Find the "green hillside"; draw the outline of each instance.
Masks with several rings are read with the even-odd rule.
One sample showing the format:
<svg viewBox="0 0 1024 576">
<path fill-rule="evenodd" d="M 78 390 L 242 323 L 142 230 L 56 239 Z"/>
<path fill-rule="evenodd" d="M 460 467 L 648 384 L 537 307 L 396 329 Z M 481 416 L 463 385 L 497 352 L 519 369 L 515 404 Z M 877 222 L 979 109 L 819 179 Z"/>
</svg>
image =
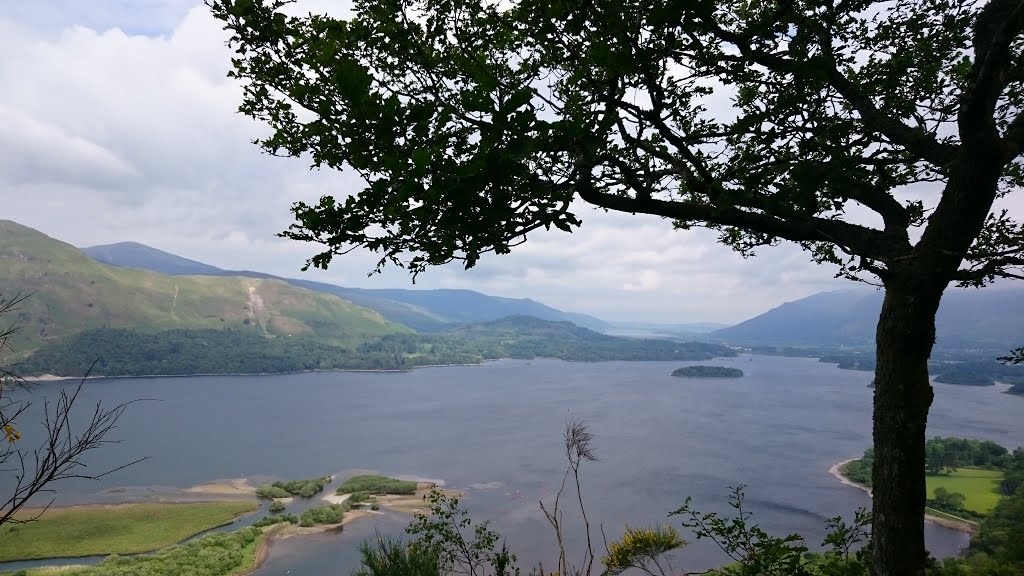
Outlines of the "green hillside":
<svg viewBox="0 0 1024 576">
<path fill-rule="evenodd" d="M 360 338 L 407 332 L 408 328 L 385 320 L 380 314 L 332 295 L 303 289 L 278 280 L 234 277 L 192 276 L 170 276 L 143 270 L 120 268 L 98 263 L 72 246 L 10 221 L 0 221 L 0 297 L 9 298 L 19 293 L 32 295 L 21 305 L 14 319 L 24 327 L 11 341 L 18 355 L 25 355 L 47 342 L 89 329 L 102 328 L 131 328 L 144 331 L 176 329 L 210 329 L 233 328 L 271 336 L 302 336 L 326 342 L 341 343 Z"/>
<path fill-rule="evenodd" d="M 246 270 L 225 270 L 134 242 L 120 243 L 87 247 L 80 249 L 96 261 L 117 267 L 142 269 L 169 275 L 231 276 L 264 279 L 278 279 L 303 288 L 335 295 L 378 312 L 386 319 L 421 332 L 442 332 L 459 324 L 487 322 L 511 316 L 531 316 L 545 320 L 566 321 L 595 330 L 603 331 L 611 327 L 609 323 L 588 315 L 562 311 L 527 298 L 507 298 L 488 295 L 470 290 L 438 289 L 430 290 L 390 289 L 370 289 L 343 287 L 307 279 L 277 277 L 266 273 Z"/>
</svg>

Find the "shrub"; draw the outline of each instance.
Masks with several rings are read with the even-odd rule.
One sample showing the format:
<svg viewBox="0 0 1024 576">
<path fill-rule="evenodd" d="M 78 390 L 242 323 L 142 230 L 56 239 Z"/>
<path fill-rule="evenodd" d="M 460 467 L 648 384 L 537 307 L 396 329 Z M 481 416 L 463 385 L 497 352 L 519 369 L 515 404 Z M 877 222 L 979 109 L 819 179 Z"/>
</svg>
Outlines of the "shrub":
<svg viewBox="0 0 1024 576">
<path fill-rule="evenodd" d="M 375 542 L 362 542 L 359 547 L 362 567 L 354 572 L 352 576 L 440 576 L 442 572 L 437 551 L 433 549 L 407 544 L 395 539 L 378 536 Z"/>
<path fill-rule="evenodd" d="M 934 499 L 930 500 L 929 504 L 940 510 L 951 512 L 958 512 L 963 510 L 966 499 L 963 493 L 956 492 L 952 492 L 943 487 L 935 488 L 934 495 Z"/>
<path fill-rule="evenodd" d="M 278 500 L 275 500 L 270 503 L 269 508 L 269 512 L 279 512 L 285 510 L 286 506 L 284 503 Z"/>
<path fill-rule="evenodd" d="M 685 544 L 674 527 L 661 525 L 651 528 L 633 528 L 627 525 L 625 533 L 619 540 L 611 542 L 607 547 L 608 554 L 600 560 L 606 566 L 606 574 L 613 575 L 618 575 L 632 568 L 637 568 L 649 573 L 657 563 L 659 559 L 675 549 L 682 548 Z"/>
<path fill-rule="evenodd" d="M 286 522 L 293 524 L 298 524 L 300 520 L 299 517 L 293 514 L 279 514 L 277 515 L 269 515 L 255 522 L 252 526 L 258 528 Z"/>
<path fill-rule="evenodd" d="M 272 485 L 262 485 L 257 488 L 256 493 L 259 497 L 270 499 L 291 497 L 290 493 L 282 488 Z"/>
<path fill-rule="evenodd" d="M 354 492 L 349 496 L 348 502 L 352 504 L 368 503 L 372 503 L 376 502 L 375 496 L 366 492 Z"/>
<path fill-rule="evenodd" d="M 305 498 L 309 498 L 322 491 L 331 480 L 330 475 L 311 479 L 286 481 L 277 481 L 270 485 L 292 495 L 297 495 Z"/>
<path fill-rule="evenodd" d="M 416 482 L 400 480 L 378 475 L 357 475 L 348 479 L 338 487 L 337 493 L 340 494 L 364 492 L 368 494 L 414 494 L 417 486 Z"/>
<path fill-rule="evenodd" d="M 305 527 L 326 524 L 336 524 L 342 522 L 346 507 L 339 504 L 330 504 L 324 506 L 312 508 L 303 511 L 299 519 L 299 525 Z"/>
</svg>

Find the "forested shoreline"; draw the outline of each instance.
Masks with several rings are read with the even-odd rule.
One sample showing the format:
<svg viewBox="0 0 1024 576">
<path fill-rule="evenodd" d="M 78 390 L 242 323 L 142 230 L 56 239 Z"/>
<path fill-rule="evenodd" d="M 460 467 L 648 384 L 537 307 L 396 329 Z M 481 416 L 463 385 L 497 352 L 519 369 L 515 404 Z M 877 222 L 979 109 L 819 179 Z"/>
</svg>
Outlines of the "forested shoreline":
<svg viewBox="0 0 1024 576">
<path fill-rule="evenodd" d="M 1003 350 L 979 350 L 935 349 L 929 362 L 929 371 L 936 383 L 972 386 L 989 386 L 999 383 L 1010 384 L 1007 394 L 1024 395 L 1024 365 L 1014 365 L 1001 362 L 997 358 L 1006 354 Z M 817 358 L 820 362 L 834 364 L 841 369 L 875 372 L 876 364 L 873 349 L 857 350 L 842 350 L 826 347 L 815 348 L 772 346 L 754 346 L 748 349 L 752 354 L 778 356 Z"/>
<path fill-rule="evenodd" d="M 340 370 L 409 370 L 421 366 L 474 364 L 501 358 L 528 359 L 543 357 L 572 361 L 592 361 L 699 360 L 737 355 L 735 351 L 725 346 L 703 343 L 680 343 L 661 340 L 642 340 L 609 336 L 564 323 L 525 319 L 511 319 L 440 334 L 396 334 L 373 339 L 334 344 L 303 337 L 267 337 L 257 332 L 233 329 L 213 330 L 177 330 L 145 332 L 128 329 L 103 329 L 89 330 L 51 343 L 39 349 L 17 366 L 19 373 L 29 376 L 48 374 L 65 377 L 83 376 L 88 372 L 94 375 L 112 376 L 255 374 Z"/>
</svg>

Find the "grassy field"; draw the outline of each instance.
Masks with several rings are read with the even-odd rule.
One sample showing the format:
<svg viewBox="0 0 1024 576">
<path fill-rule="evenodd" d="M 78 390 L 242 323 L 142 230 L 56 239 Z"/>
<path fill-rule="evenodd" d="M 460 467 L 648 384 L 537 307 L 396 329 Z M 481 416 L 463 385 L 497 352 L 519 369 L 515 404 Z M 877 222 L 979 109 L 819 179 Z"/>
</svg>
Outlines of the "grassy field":
<svg viewBox="0 0 1024 576">
<path fill-rule="evenodd" d="M 155 550 L 178 542 L 203 531 L 229 523 L 238 515 L 255 510 L 259 505 L 252 501 L 225 501 L 192 503 L 144 503 L 57 509 L 51 509 L 35 522 L 20 524 L 6 524 L 0 527 L 0 561 L 22 560 L 55 557 L 71 557 L 108 554 L 127 554 Z"/>
<path fill-rule="evenodd" d="M 1003 472 L 996 470 L 986 470 L 970 468 L 963 468 L 949 474 L 933 475 L 928 475 L 926 480 L 929 498 L 934 497 L 934 492 L 937 488 L 942 487 L 951 492 L 958 492 L 964 495 L 966 499 L 964 507 L 968 510 L 984 515 L 991 511 L 1000 499 L 999 486 L 1003 477 Z"/>
<path fill-rule="evenodd" d="M 178 575 L 199 576 L 230 576 L 248 574 L 260 563 L 266 552 L 265 541 L 271 531 L 250 527 L 229 533 L 215 533 L 185 544 L 169 547 L 155 554 L 129 557 L 112 556 L 97 565 L 89 567 L 48 567 L 31 569 L 21 572 L 5 573 L 0 576 L 160 576 Z"/>
</svg>

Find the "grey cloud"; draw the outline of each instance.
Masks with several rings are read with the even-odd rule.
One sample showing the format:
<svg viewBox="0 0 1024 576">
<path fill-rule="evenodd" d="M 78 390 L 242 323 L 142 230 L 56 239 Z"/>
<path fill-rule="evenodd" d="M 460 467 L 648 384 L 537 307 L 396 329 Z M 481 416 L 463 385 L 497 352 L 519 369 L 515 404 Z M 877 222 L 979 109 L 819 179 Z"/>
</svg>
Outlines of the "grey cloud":
<svg viewBox="0 0 1024 576">
<path fill-rule="evenodd" d="M 321 248 L 274 237 L 293 221 L 288 209 L 295 200 L 314 201 L 325 193 L 340 197 L 359 190 L 363 184 L 351 173 L 310 172 L 304 160 L 270 158 L 249 143 L 266 129 L 236 113 L 241 91 L 225 77 L 230 55 L 222 29 L 197 2 L 104 2 L 92 14 L 72 11 L 65 17 L 22 11 L 5 14 L 0 21 L 0 75 L 21 79 L 0 93 L 0 111 L 7 131 L 0 139 L 0 201 L 10 207 L 4 215 L 78 246 L 132 240 L 225 268 L 243 268 L 363 287 L 412 287 L 408 273 L 395 269 L 367 278 L 379 257 L 366 251 L 337 258 L 328 271 L 299 272 L 303 262 Z M 825 288 L 848 285 L 832 279 L 833 270 L 813 265 L 797 246 L 765 249 L 748 261 L 716 243 L 714 232 L 674 230 L 665 219 L 609 213 L 580 206 L 584 226 L 575 233 L 539 232 L 508 256 L 488 256 L 472 271 L 455 264 L 421 274 L 416 287 L 468 288 L 510 297 L 528 297 L 565 309 L 591 313 L 605 318 L 656 321 L 741 320 L 778 304 Z M 300 9 L 346 9 L 347 2 L 306 2 Z M 152 37 L 133 35 L 147 18 L 164 32 Z"/>
<path fill-rule="evenodd" d="M 8 183 L 19 184 L 44 181 L 55 184 L 73 184 L 90 187 L 124 188 L 136 180 L 135 170 L 119 156 L 102 145 L 67 132 L 62 127 L 41 121 L 19 111 L 0 106 L 0 125 L 5 127 L 0 133 L 0 172 L 4 173 Z"/>
</svg>

